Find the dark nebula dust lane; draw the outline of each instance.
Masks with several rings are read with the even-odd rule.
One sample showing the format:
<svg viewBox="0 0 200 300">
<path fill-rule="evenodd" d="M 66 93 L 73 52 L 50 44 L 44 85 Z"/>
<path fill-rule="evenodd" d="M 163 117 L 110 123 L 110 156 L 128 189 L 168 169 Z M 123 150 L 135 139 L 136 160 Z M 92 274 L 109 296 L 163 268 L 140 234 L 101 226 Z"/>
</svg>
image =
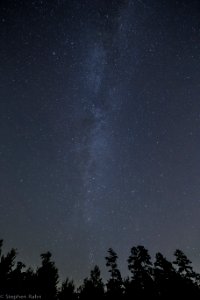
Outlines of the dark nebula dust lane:
<svg viewBox="0 0 200 300">
<path fill-rule="evenodd" d="M 200 251 L 199 232 L 200 194 L 200 106 L 199 102 L 200 86 L 200 1 L 174 1 L 94 0 L 18 1 L 2 0 L 0 4 L 0 139 L 0 236 L 5 239 L 5 248 L 17 247 L 22 260 L 36 267 L 41 251 L 51 250 L 62 276 L 67 275 L 79 281 L 85 277 L 96 262 L 102 269 L 102 274 L 106 277 L 104 258 L 109 247 L 113 247 L 119 255 L 122 273 L 127 271 L 127 259 L 131 246 L 142 244 L 154 255 L 157 250 L 170 257 L 176 248 L 181 248 L 192 260 L 196 269 L 200 269 L 199 256 Z"/>
</svg>

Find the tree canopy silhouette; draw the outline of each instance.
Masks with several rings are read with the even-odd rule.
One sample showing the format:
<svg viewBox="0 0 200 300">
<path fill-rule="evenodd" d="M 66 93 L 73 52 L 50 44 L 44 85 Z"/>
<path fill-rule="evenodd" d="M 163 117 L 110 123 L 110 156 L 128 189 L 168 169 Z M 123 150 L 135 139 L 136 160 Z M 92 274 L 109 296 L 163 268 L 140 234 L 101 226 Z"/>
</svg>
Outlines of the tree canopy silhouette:
<svg viewBox="0 0 200 300">
<path fill-rule="evenodd" d="M 117 261 L 118 257 L 115 251 L 111 248 L 109 248 L 108 251 L 108 256 L 105 257 L 106 261 L 106 265 L 109 269 L 110 276 L 111 276 L 107 283 L 107 296 L 114 299 L 119 298 L 122 296 L 123 292 L 123 283 L 120 271 L 119 270 L 117 265 Z"/>
<path fill-rule="evenodd" d="M 102 299 L 102 298 L 104 294 L 104 285 L 101 276 L 100 270 L 98 266 L 96 265 L 92 271 L 91 269 L 90 277 L 85 279 L 83 284 L 80 288 L 79 297 L 81 299 Z"/>
<path fill-rule="evenodd" d="M 175 298 L 200 299 L 200 275 L 193 270 L 192 263 L 184 253 L 180 249 L 176 249 L 174 253 L 174 261 L 169 261 L 161 252 L 156 253 L 154 263 L 148 251 L 144 246 L 140 245 L 132 247 L 128 259 L 128 269 L 131 275 L 130 277 L 123 278 L 118 267 L 118 254 L 111 248 L 108 249 L 108 253 L 105 259 L 110 276 L 106 282 L 102 280 L 100 268 L 96 265 L 92 269 L 89 277 L 85 278 L 82 285 L 78 287 L 75 286 L 74 282 L 67 277 L 63 283 L 59 282 L 58 270 L 52 258 L 52 254 L 48 252 L 41 254 L 41 265 L 35 270 L 30 267 L 27 268 L 24 263 L 16 260 L 17 254 L 17 250 L 13 248 L 4 255 L 2 249 L 4 240 L 0 240 L 0 291 L 1 299 L 7 299 L 7 294 L 26 297 L 25 299 L 36 296 L 42 300 L 77 300 L 94 299 L 98 300 L 105 299 L 122 299 L 126 300 L 133 299 L 166 299 Z"/>
</svg>

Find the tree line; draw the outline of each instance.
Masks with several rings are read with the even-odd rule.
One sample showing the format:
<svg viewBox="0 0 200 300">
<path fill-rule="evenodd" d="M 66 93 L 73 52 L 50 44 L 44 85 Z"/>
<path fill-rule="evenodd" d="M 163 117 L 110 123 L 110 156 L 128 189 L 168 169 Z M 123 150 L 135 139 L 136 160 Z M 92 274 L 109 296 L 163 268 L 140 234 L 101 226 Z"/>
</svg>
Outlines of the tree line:
<svg viewBox="0 0 200 300">
<path fill-rule="evenodd" d="M 24 263 L 16 261 L 17 253 L 16 249 L 12 249 L 6 254 L 2 253 L 3 240 L 0 240 L 0 299 L 30 299 L 53 300 L 78 300 L 93 299 L 97 300 L 104 299 L 119 299 L 128 300 L 134 299 L 181 299 L 200 299 L 200 274 L 194 271 L 191 262 L 185 254 L 181 250 L 177 249 L 174 253 L 174 259 L 172 262 L 168 260 L 160 252 L 156 253 L 154 263 L 147 249 L 143 246 L 139 245 L 131 248 L 130 254 L 127 260 L 130 275 L 123 279 L 121 273 L 118 267 L 118 254 L 111 248 L 109 248 L 105 260 L 109 275 L 107 282 L 103 282 L 100 269 L 97 265 L 91 270 L 89 277 L 85 278 L 81 286 L 76 287 L 73 281 L 68 278 L 63 282 L 59 284 L 58 270 L 49 251 L 40 255 L 41 259 L 41 265 L 35 270 L 26 267 Z"/>
</svg>

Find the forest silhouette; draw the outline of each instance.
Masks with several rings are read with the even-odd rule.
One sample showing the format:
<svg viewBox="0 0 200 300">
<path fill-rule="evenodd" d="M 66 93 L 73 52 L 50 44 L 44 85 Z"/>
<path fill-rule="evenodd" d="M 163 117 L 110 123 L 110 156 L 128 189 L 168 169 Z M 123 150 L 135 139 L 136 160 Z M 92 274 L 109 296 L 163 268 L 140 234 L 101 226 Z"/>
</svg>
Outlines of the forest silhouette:
<svg viewBox="0 0 200 300">
<path fill-rule="evenodd" d="M 35 270 L 28 268 L 21 262 L 17 262 L 17 251 L 13 248 L 6 254 L 2 254 L 3 240 L 0 240 L 0 299 L 27 299 L 62 300 L 95 299 L 95 300 L 106 299 L 167 299 L 173 298 L 180 299 L 200 299 L 200 275 L 193 270 L 192 263 L 182 251 L 178 249 L 174 251 L 174 259 L 172 262 L 168 260 L 159 252 L 155 255 L 154 263 L 147 249 L 143 246 L 132 247 L 127 262 L 130 276 L 123 278 L 117 264 L 118 260 L 118 254 L 111 248 L 109 248 L 105 259 L 109 274 L 108 282 L 104 282 L 101 276 L 100 268 L 96 265 L 91 271 L 89 277 L 85 278 L 81 286 L 76 287 L 73 281 L 68 278 L 63 282 L 59 282 L 58 270 L 49 251 L 40 255 L 41 259 L 41 265 Z"/>
</svg>

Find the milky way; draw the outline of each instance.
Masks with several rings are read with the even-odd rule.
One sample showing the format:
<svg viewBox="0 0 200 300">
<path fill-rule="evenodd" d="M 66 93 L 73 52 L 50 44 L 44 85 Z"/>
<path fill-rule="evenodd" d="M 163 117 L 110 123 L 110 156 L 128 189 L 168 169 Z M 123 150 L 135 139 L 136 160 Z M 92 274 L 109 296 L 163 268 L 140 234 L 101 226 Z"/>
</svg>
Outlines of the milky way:
<svg viewBox="0 0 200 300">
<path fill-rule="evenodd" d="M 17 246 L 20 260 L 35 267 L 39 264 L 39 254 L 50 249 L 62 276 L 73 277 L 77 283 L 88 275 L 90 270 L 95 263 L 99 264 L 103 278 L 107 276 L 104 258 L 109 247 L 113 247 L 120 257 L 119 265 L 123 274 L 128 275 L 126 259 L 132 246 L 142 244 L 148 248 L 153 257 L 157 250 L 170 258 L 176 248 L 181 248 L 194 263 L 196 270 L 200 268 L 199 258 L 200 168 L 199 152 L 200 146 L 200 110 L 199 101 L 200 87 L 199 83 L 200 73 L 200 5 L 199 1 L 173 0 L 149 1 L 120 0 L 34 1 L 4 1 L 0 3 L 1 70 L 0 109 L 0 183 L 0 206 L 1 210 L 0 227 L 0 236 L 5 239 L 5 249 Z"/>
</svg>

